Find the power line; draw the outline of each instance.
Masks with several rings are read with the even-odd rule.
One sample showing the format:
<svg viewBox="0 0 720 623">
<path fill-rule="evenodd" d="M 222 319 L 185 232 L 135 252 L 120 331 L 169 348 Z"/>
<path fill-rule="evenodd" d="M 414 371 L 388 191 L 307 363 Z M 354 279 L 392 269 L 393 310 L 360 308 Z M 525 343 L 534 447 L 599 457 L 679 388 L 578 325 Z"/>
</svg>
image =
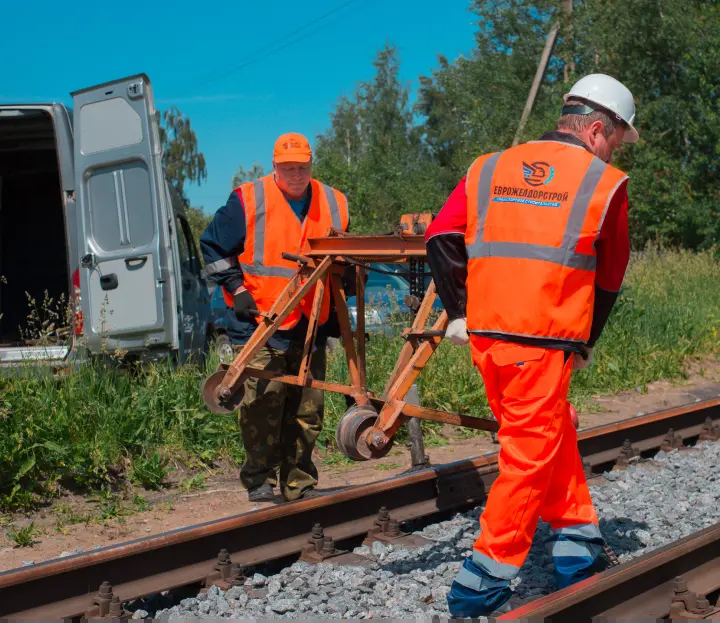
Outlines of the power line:
<svg viewBox="0 0 720 623">
<path fill-rule="evenodd" d="M 219 75 L 209 79 L 203 83 L 194 86 L 193 91 L 203 87 L 210 83 L 224 78 L 271 55 L 287 48 L 305 39 L 319 31 L 335 23 L 338 20 L 333 20 L 301 35 L 290 41 L 287 39 L 300 33 L 310 27 L 341 11 L 350 5 L 359 1 L 364 4 L 363 0 L 347 0 L 340 5 L 326 12 L 292 31 L 281 38 L 258 49 L 244 62 L 230 69 Z M 280 44 L 284 44 L 277 47 Z"/>
</svg>

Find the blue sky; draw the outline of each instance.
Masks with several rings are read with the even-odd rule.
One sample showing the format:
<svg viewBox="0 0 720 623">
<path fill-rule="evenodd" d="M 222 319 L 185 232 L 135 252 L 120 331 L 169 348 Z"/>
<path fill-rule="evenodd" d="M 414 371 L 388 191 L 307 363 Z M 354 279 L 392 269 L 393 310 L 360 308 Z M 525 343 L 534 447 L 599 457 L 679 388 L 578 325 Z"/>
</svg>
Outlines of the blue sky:
<svg viewBox="0 0 720 623">
<path fill-rule="evenodd" d="M 227 200 L 232 174 L 239 164 L 248 167 L 256 160 L 269 169 L 273 142 L 280 133 L 297 130 L 312 140 L 328 126 L 330 113 L 340 96 L 352 93 L 358 82 L 372 77 L 372 59 L 387 40 L 397 45 L 402 59 L 402 79 L 416 87 L 418 75 L 429 73 L 436 65 L 438 52 L 452 59 L 472 49 L 475 26 L 468 0 L 356 0 L 294 36 L 293 31 L 344 4 L 349 0 L 266 0 L 262 2 L 177 0 L 173 2 L 128 0 L 106 3 L 81 0 L 65 3 L 37 0 L 33 2 L 12 2 L 4 6 L 0 56 L 3 60 L 0 102 L 71 101 L 69 91 L 144 71 L 151 79 L 158 109 L 175 105 L 190 118 L 207 161 L 208 179 L 202 186 L 189 187 L 190 202 L 212 213 Z M 288 47 L 272 55 L 264 51 L 272 44 Z M 255 58 L 258 62 L 235 69 Z M 293 42 L 307 33 L 305 40 Z"/>
</svg>

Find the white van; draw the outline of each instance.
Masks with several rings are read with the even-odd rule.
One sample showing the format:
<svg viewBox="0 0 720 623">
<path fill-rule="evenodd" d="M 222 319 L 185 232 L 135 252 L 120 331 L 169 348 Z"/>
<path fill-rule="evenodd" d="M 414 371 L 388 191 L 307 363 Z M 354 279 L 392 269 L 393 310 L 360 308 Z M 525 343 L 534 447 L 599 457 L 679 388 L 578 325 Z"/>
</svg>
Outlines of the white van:
<svg viewBox="0 0 720 623">
<path fill-rule="evenodd" d="M 175 355 L 182 362 L 193 353 L 206 349 L 213 331 L 210 319 L 210 295 L 200 272 L 200 259 L 181 201 L 164 175 L 157 114 L 148 77 L 142 74 L 73 92 L 73 110 L 61 104 L 0 104 L 0 367 L 30 362 L 65 366 L 88 355 L 126 351 L 131 358 L 147 360 Z M 44 307 L 60 307 L 69 305 L 69 322 Z"/>
</svg>

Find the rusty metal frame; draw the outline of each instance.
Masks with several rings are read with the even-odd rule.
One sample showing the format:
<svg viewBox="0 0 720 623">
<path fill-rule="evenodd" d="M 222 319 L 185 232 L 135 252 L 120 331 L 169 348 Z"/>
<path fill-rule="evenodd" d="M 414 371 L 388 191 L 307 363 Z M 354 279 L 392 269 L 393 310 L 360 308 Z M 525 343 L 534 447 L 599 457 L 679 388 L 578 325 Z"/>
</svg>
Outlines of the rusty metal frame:
<svg viewBox="0 0 720 623">
<path fill-rule="evenodd" d="M 404 399 L 442 340 L 448 320 L 444 310 L 431 327 L 426 328 L 437 295 L 434 281 L 430 283 L 417 311 L 411 327 L 403 331 L 405 343 L 381 396 L 376 396 L 367 389 L 365 334 L 365 265 L 371 262 L 400 263 L 426 258 L 424 236 L 404 233 L 399 228 L 392 236 L 360 236 L 333 232 L 327 237 L 309 239 L 306 256 L 283 254 L 284 258 L 297 261 L 298 269 L 268 313 L 259 315 L 258 327 L 233 362 L 222 366 L 225 376 L 217 388 L 217 399 L 229 400 L 239 389 L 247 377 L 270 379 L 290 385 L 310 387 L 352 396 L 357 405 L 372 407 L 379 411 L 377 421 L 363 436 L 362 442 L 379 455 L 386 448 L 401 425 L 411 417 L 489 431 L 498 431 L 497 421 L 446 412 L 408 404 Z M 251 361 L 311 289 L 316 286 L 299 372 L 295 376 L 252 368 Z M 350 384 L 333 383 L 312 379 L 309 372 L 310 361 L 317 336 L 322 299 L 328 287 L 331 289 L 349 372 Z M 353 333 L 342 277 L 349 264 L 355 268 L 357 312 L 356 329 Z"/>
</svg>

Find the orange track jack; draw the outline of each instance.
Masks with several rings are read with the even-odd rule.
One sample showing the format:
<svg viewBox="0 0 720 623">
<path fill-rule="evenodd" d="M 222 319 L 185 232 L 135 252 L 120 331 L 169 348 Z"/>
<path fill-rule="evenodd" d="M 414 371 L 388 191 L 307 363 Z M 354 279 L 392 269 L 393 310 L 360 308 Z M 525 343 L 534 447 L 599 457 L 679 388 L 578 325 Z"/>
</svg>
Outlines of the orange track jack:
<svg viewBox="0 0 720 623">
<path fill-rule="evenodd" d="M 405 403 L 405 396 L 440 343 L 447 325 L 447 314 L 443 311 L 431 327 L 425 328 L 437 294 L 432 281 L 417 309 L 412 326 L 403 331 L 405 342 L 393 371 L 380 396 L 367 390 L 365 356 L 365 316 L 364 293 L 366 265 L 372 262 L 393 263 L 424 262 L 426 252 L 423 233 L 432 215 L 405 215 L 392 235 L 349 235 L 331 230 L 329 236 L 309 240 L 309 250 L 306 256 L 283 254 L 285 258 L 298 262 L 298 270 L 268 313 L 258 317 L 258 327 L 233 363 L 220 365 L 218 370 L 203 382 L 202 392 L 205 403 L 214 413 L 229 413 L 237 409 L 242 399 L 244 380 L 248 377 L 276 380 L 290 385 L 307 386 L 351 396 L 356 403 L 342 416 L 337 428 L 336 439 L 338 449 L 349 458 L 360 461 L 384 457 L 392 447 L 394 435 L 407 418 L 412 417 L 494 432 L 499 429 L 496 421 L 430 409 Z M 304 345 L 303 358 L 297 375 L 284 375 L 249 367 L 250 362 L 314 285 L 318 283 Z M 332 290 L 350 377 L 350 385 L 309 379 L 309 365 L 318 326 L 318 317 L 327 276 Z M 353 333 L 341 276 L 350 264 L 356 267 L 357 330 Z"/>
</svg>

